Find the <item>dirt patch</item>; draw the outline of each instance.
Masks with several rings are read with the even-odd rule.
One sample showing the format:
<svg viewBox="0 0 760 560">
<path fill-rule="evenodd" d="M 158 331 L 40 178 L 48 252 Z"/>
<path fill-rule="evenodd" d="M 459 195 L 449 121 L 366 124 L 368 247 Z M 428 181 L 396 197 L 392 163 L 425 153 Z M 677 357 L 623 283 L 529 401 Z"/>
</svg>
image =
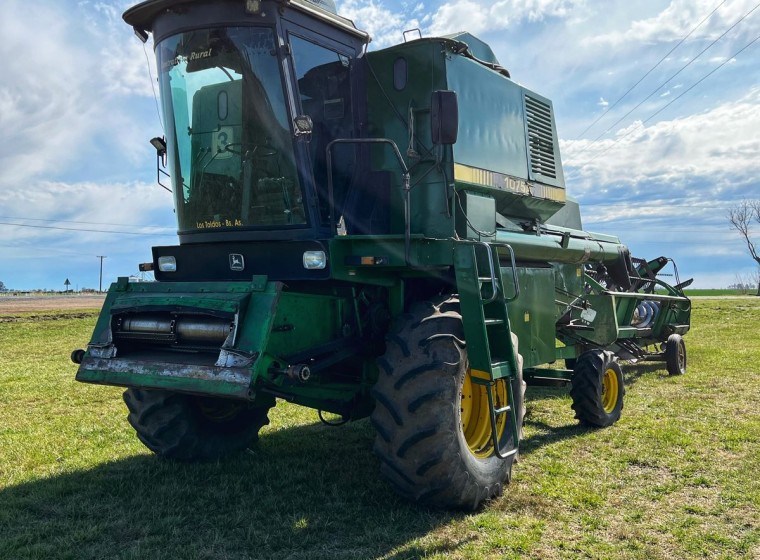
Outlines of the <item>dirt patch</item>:
<svg viewBox="0 0 760 560">
<path fill-rule="evenodd" d="M 41 311 L 46 311 L 48 315 L 62 316 L 61 311 L 72 310 L 99 310 L 102 306 L 106 294 L 97 295 L 41 296 L 14 296 L 10 295 L 0 297 L 0 317 L 9 317 L 19 313 L 25 313 Z"/>
<path fill-rule="evenodd" d="M 22 316 L 6 315 L 0 315 L 0 323 L 19 322 L 28 322 L 72 319 L 78 319 L 91 317 L 95 317 L 99 314 L 95 311 L 90 312 L 65 313 L 45 314 L 31 314 Z"/>
</svg>

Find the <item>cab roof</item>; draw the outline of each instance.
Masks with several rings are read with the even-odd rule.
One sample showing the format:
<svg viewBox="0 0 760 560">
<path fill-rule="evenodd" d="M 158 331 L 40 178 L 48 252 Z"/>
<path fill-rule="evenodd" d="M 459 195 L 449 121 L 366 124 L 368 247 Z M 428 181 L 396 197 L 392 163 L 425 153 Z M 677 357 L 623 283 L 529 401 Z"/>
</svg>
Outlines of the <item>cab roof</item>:
<svg viewBox="0 0 760 560">
<path fill-rule="evenodd" d="M 124 11 L 123 20 L 137 31 L 146 32 L 151 32 L 153 23 L 157 17 L 163 13 L 179 7 L 203 3 L 209 3 L 209 0 L 146 0 Z M 277 3 L 311 15 L 329 24 L 340 27 L 369 42 L 371 39 L 369 34 L 356 28 L 352 20 L 338 15 L 321 5 L 329 6 L 329 3 L 318 0 L 272 0 Z M 235 0 L 243 4 L 244 0 Z"/>
</svg>

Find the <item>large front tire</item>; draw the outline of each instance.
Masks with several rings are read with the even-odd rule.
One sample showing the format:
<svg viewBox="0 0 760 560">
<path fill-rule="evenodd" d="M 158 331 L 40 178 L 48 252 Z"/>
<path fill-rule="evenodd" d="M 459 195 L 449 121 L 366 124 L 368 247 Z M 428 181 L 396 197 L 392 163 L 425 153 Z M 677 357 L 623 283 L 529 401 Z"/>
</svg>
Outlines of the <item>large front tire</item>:
<svg viewBox="0 0 760 560">
<path fill-rule="evenodd" d="M 269 423 L 267 414 L 274 402 L 255 407 L 245 402 L 222 399 L 198 397 L 166 391 L 129 388 L 123 393 L 124 400 L 129 410 L 128 420 L 142 443 L 156 454 L 166 458 L 184 461 L 201 460 L 214 460 L 241 451 L 256 442 L 260 428 Z"/>
<path fill-rule="evenodd" d="M 503 485 L 509 481 L 515 454 L 502 459 L 495 454 L 489 437 L 490 421 L 483 408 L 487 398 L 486 388 L 471 381 L 458 298 L 450 297 L 438 301 L 419 304 L 399 319 L 397 327 L 388 338 L 386 354 L 379 359 L 380 377 L 373 391 L 376 404 L 371 420 L 377 432 L 374 450 L 381 461 L 381 472 L 403 497 L 431 507 L 474 510 L 487 500 L 502 493 Z M 519 376 L 511 381 L 520 431 L 524 414 L 523 398 L 525 387 L 522 377 L 522 360 L 517 353 Z M 497 424 L 502 450 L 515 447 L 506 415 L 501 415 Z M 499 380 L 493 391 L 498 406 L 506 405 L 506 380 Z"/>
</svg>

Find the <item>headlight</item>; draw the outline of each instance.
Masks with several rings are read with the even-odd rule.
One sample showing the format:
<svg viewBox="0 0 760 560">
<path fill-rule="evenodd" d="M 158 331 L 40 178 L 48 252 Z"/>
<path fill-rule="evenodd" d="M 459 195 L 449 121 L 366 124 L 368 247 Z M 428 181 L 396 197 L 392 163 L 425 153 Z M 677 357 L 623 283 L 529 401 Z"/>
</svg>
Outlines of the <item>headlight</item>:
<svg viewBox="0 0 760 560">
<path fill-rule="evenodd" d="M 176 272 L 177 268 L 176 258 L 173 256 L 163 256 L 158 258 L 158 269 L 163 272 Z"/>
<path fill-rule="evenodd" d="M 326 267 L 327 257 L 324 251 L 306 251 L 303 255 L 303 262 L 304 268 L 311 270 L 325 269 Z"/>
</svg>

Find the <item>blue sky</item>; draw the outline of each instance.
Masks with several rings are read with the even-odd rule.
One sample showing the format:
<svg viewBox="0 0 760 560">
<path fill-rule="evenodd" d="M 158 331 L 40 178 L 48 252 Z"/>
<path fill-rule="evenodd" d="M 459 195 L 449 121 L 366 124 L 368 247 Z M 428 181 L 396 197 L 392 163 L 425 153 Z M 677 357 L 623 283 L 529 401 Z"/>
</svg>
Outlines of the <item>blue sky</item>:
<svg viewBox="0 0 760 560">
<path fill-rule="evenodd" d="M 694 277 L 697 287 L 723 287 L 756 270 L 740 237 L 730 229 L 726 216 L 729 207 L 744 198 L 760 198 L 760 9 L 754 0 L 644 0 L 635 2 L 602 0 L 399 1 L 337 0 L 338 10 L 373 35 L 373 49 L 400 42 L 405 29 L 420 28 L 425 36 L 467 30 L 489 43 L 515 80 L 553 100 L 569 192 L 581 201 L 585 229 L 619 235 L 636 256 L 651 258 L 664 255 L 676 258 L 681 278 Z M 137 272 L 137 263 L 150 261 L 150 246 L 176 243 L 171 195 L 155 185 L 154 152 L 147 140 L 162 133 L 143 46 L 121 20 L 121 13 L 133 2 L 73 0 L 3 0 L 0 49 L 0 280 L 12 289 L 63 289 L 64 279 L 70 279 L 73 288 L 98 288 L 99 255 L 105 255 L 103 284 Z M 714 13 L 618 103 L 614 103 L 715 9 Z M 151 46 L 146 51 L 153 67 Z"/>
</svg>

